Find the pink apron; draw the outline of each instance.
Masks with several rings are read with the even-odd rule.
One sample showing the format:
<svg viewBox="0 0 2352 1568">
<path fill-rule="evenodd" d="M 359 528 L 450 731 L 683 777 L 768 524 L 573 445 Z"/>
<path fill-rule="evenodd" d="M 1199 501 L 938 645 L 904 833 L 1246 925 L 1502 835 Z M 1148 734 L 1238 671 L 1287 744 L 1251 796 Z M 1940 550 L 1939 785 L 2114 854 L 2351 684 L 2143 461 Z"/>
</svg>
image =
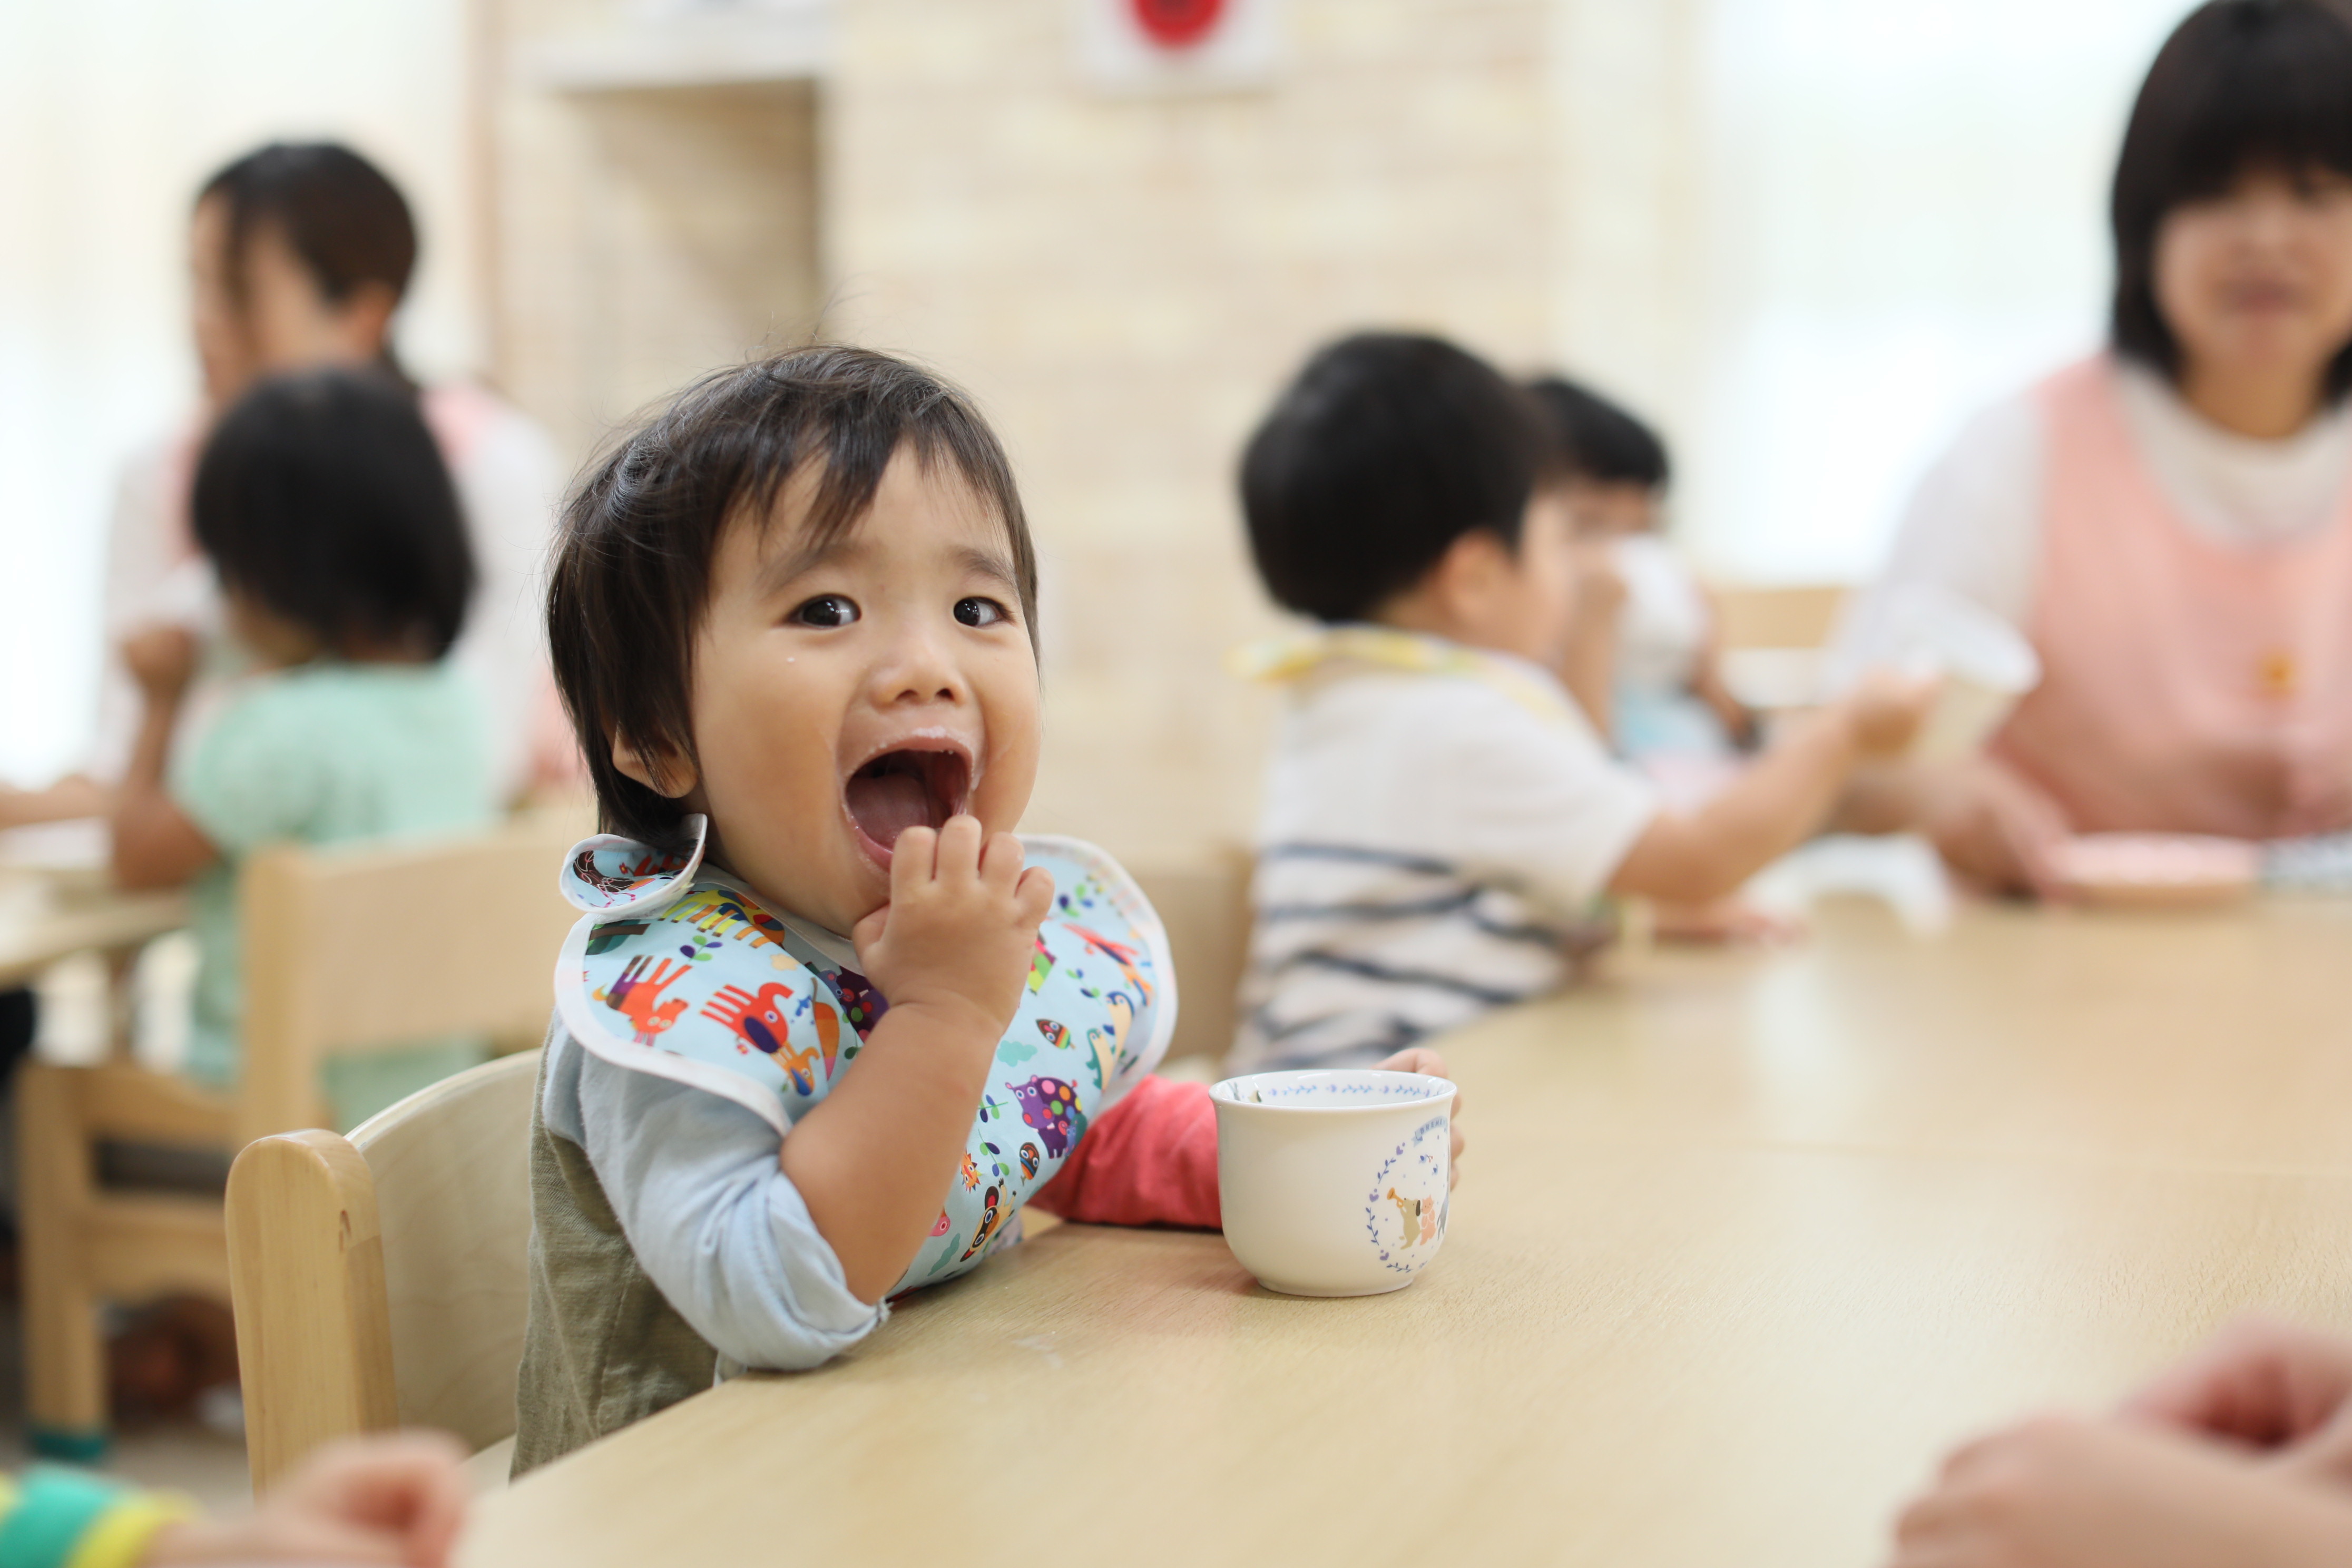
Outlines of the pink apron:
<svg viewBox="0 0 2352 1568">
<path fill-rule="evenodd" d="M 2110 362 L 2100 357 L 2061 371 L 2038 389 L 2049 431 L 2045 510 L 2037 595 L 2027 629 L 2046 675 L 1993 740 L 1993 752 L 2054 797 L 2077 831 L 2195 832 L 2262 839 L 2342 825 L 2311 816 L 2352 779 L 2352 500 L 2326 528 L 2275 543 L 2221 544 L 2194 532 L 2162 494 L 2132 442 Z"/>
</svg>

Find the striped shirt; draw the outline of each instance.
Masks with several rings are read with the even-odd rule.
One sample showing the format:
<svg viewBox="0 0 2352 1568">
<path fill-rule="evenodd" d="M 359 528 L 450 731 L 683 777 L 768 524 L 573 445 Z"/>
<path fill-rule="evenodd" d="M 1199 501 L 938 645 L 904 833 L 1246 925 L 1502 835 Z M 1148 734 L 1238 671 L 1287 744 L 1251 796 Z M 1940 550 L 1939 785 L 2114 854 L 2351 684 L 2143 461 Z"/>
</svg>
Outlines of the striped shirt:
<svg viewBox="0 0 2352 1568">
<path fill-rule="evenodd" d="M 1251 953 L 1234 1068 L 1365 1064 L 1479 1016 L 1557 988 L 1569 975 L 1569 940 L 1658 807 L 1650 785 L 1610 757 L 1570 699 L 1545 670 L 1519 659 L 1398 633 L 1345 626 L 1324 634 L 1274 671 L 1294 683 L 1271 766 L 1258 835 Z"/>
</svg>

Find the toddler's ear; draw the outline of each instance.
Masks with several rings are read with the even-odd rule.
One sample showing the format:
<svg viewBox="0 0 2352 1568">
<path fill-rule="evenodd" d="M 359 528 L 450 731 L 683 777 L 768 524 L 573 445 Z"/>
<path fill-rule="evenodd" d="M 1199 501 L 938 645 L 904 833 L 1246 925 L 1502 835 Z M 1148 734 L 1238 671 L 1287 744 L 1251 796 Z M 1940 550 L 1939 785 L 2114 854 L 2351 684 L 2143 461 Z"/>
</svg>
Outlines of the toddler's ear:
<svg viewBox="0 0 2352 1568">
<path fill-rule="evenodd" d="M 690 793 L 698 782 L 698 770 L 667 745 L 648 746 L 641 749 L 616 734 L 612 743 L 613 764 L 625 775 L 668 798 L 677 799 Z"/>
</svg>

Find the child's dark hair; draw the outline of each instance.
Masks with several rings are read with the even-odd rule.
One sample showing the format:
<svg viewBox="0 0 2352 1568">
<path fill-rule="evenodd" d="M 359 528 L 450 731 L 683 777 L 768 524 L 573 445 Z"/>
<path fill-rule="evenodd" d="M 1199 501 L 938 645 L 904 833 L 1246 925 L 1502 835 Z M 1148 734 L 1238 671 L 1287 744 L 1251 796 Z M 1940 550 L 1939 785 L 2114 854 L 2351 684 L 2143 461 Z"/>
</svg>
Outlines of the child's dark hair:
<svg viewBox="0 0 2352 1568">
<path fill-rule="evenodd" d="M 408 205 L 394 183 L 370 161 L 339 142 L 275 143 L 245 154 L 216 172 L 202 187 L 197 201 L 219 200 L 227 218 L 226 274 L 232 293 L 242 299 L 247 276 L 245 262 L 254 234 L 268 226 L 280 235 L 330 302 L 341 303 L 364 284 L 381 284 L 397 300 L 406 291 L 418 253 L 417 234 Z M 383 356 L 386 368 L 400 373 L 387 344 Z"/>
<path fill-rule="evenodd" d="M 1460 536 L 1484 529 L 1516 550 L 1528 499 L 1559 468 L 1556 452 L 1529 395 L 1481 360 L 1434 336 L 1364 332 L 1335 342 L 1313 355 L 1251 437 L 1241 464 L 1242 498 L 1255 561 L 1271 595 L 1286 607 L 1328 621 L 1360 619 L 1425 576 Z"/>
<path fill-rule="evenodd" d="M 2116 170 L 2110 206 L 2116 265 L 2110 333 L 2115 350 L 2174 378 L 2180 370 L 2180 349 L 2155 299 L 2154 260 L 2158 234 L 2165 216 L 2183 204 L 2221 195 L 2247 170 L 2270 165 L 2291 176 L 2322 168 L 2352 176 L 2352 10 L 2335 0 L 2213 0 L 2184 18 L 2160 49 L 2134 104 Z M 2352 343 L 2330 363 L 2325 384 L 2331 398 L 2352 389 Z"/>
<path fill-rule="evenodd" d="M 1528 388 L 1547 416 L 1568 470 L 1578 478 L 1603 484 L 1632 484 L 1655 490 L 1669 483 L 1670 467 L 1666 450 L 1656 432 L 1632 413 L 1581 384 L 1559 376 L 1533 380 Z"/>
<path fill-rule="evenodd" d="M 434 659 L 446 653 L 461 630 L 476 571 L 454 484 L 411 388 L 378 370 L 344 368 L 298 372 L 266 379 L 247 391 L 215 425 L 198 463 L 192 499 L 193 531 L 226 587 L 310 633 L 327 651 L 345 656 Z"/>
<path fill-rule="evenodd" d="M 926 370 L 883 353 L 841 346 L 810 346 L 708 375 L 613 446 L 588 471 L 566 503 L 551 575 L 547 615 L 552 668 L 595 786 L 604 829 L 659 846 L 676 843 L 684 811 L 677 803 L 621 772 L 611 755 L 619 737 L 645 754 L 698 760 L 691 720 L 693 647 L 710 595 L 710 567 L 724 528 L 739 516 L 766 525 L 790 477 L 813 464 L 816 477 L 804 527 L 807 545 L 819 548 L 853 531 L 870 505 L 892 458 L 904 449 L 932 470 L 943 462 L 1001 517 L 1010 544 L 1023 615 L 1034 644 L 1037 565 L 1016 483 L 1003 447 L 967 395 Z"/>
</svg>

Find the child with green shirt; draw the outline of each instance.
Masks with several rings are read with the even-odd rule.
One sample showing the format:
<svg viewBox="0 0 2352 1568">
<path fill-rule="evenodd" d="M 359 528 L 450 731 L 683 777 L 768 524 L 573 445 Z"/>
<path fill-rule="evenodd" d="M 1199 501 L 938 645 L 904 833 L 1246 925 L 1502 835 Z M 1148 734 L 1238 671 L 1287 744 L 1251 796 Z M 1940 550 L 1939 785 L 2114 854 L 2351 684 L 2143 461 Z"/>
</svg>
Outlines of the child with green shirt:
<svg viewBox="0 0 2352 1568">
<path fill-rule="evenodd" d="M 474 829 L 494 816 L 488 740 L 475 692 L 445 657 L 462 626 L 476 576 L 455 489 L 410 388 L 375 369 L 299 373 L 259 384 L 224 416 L 205 446 L 193 487 L 193 532 L 220 577 L 232 632 L 252 667 L 190 745 L 171 755 L 197 650 L 184 628 L 157 626 L 131 636 L 123 653 L 145 700 L 141 731 L 111 822 L 113 871 L 124 887 L 189 886 L 200 958 L 186 1071 L 200 1082 L 226 1089 L 237 1076 L 240 998 L 236 879 L 243 856 L 272 841 L 321 845 Z M 325 1064 L 321 1089 L 344 1127 L 482 1057 L 479 1041 L 441 1040 Z"/>
</svg>

